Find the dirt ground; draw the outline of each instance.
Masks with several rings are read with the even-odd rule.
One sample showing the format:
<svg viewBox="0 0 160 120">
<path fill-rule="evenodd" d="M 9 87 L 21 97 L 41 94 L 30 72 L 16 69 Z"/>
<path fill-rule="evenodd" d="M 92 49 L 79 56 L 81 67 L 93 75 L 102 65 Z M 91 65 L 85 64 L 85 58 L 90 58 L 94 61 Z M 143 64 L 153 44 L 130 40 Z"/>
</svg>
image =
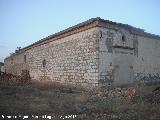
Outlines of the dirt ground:
<svg viewBox="0 0 160 120">
<path fill-rule="evenodd" d="M 83 88 L 79 88 L 71 86 L 66 86 L 57 84 L 45 83 L 31 83 L 26 85 L 18 84 L 0 84 L 0 115 L 1 119 L 5 118 L 6 119 L 8 115 L 21 115 L 20 120 L 22 116 L 28 115 L 28 119 L 38 119 L 34 117 L 36 116 L 43 120 L 48 118 L 42 118 L 43 115 L 51 116 L 51 119 L 72 119 L 103 120 L 156 120 L 160 120 L 160 92 L 159 85 L 145 86 L 139 86 L 136 94 L 133 98 L 129 99 L 119 99 L 119 97 L 102 97 L 92 91 Z M 17 119 L 19 118 L 14 118 Z"/>
</svg>

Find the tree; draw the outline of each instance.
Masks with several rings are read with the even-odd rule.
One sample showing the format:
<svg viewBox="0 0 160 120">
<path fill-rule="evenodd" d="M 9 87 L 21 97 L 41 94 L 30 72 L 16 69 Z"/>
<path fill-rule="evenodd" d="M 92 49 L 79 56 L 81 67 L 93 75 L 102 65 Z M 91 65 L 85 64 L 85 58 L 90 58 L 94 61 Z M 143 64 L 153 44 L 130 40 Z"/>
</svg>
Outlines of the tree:
<svg viewBox="0 0 160 120">
<path fill-rule="evenodd" d="M 15 51 L 15 53 L 19 53 L 21 51 L 21 47 L 17 47 Z"/>
</svg>

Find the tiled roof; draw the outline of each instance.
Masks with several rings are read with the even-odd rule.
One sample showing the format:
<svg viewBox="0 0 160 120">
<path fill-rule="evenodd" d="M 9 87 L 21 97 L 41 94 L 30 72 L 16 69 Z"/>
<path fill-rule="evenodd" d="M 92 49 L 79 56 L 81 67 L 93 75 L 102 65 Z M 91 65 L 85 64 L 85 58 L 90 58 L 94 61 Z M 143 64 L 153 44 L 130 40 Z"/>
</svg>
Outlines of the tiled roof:
<svg viewBox="0 0 160 120">
<path fill-rule="evenodd" d="M 69 32 L 73 30 L 77 29 L 84 26 L 88 24 L 90 24 L 96 21 L 101 22 L 108 23 L 114 25 L 116 25 L 123 28 L 134 31 L 137 31 L 137 34 L 141 34 L 140 33 L 148 37 L 151 37 L 156 39 L 160 39 L 160 36 L 144 32 L 144 30 L 139 28 L 137 28 L 127 24 L 118 23 L 107 20 L 102 19 L 99 17 L 95 18 L 92 18 L 86 21 L 76 25 L 68 28 L 57 33 L 51 35 L 36 42 L 30 45 L 28 46 L 30 46 L 40 43 L 44 41 L 55 37 L 67 32 Z"/>
</svg>

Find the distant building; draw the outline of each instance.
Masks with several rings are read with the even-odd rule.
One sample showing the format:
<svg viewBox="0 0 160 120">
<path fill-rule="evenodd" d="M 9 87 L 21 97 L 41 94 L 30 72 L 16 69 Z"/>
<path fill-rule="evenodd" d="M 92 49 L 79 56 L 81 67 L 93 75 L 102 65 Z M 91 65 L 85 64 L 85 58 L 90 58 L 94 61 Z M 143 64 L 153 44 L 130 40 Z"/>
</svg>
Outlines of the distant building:
<svg viewBox="0 0 160 120">
<path fill-rule="evenodd" d="M 4 63 L 0 62 L 0 71 L 3 72 L 4 72 Z"/>
<path fill-rule="evenodd" d="M 160 80 L 160 36 L 144 32 L 144 30 L 130 26 L 130 25 L 118 23 L 113 22 L 99 18 L 93 18 L 74 26 L 60 32 L 47 37 L 22 49 L 19 53 L 12 55 L 5 59 L 5 68 L 7 73 L 17 74 L 21 74 L 21 70 L 28 70 L 32 78 L 36 80 L 51 80 L 57 82 L 69 84 L 73 84 L 87 86 L 91 86 L 106 85 L 110 84 L 117 85 L 133 83 L 135 81 L 156 81 Z"/>
</svg>

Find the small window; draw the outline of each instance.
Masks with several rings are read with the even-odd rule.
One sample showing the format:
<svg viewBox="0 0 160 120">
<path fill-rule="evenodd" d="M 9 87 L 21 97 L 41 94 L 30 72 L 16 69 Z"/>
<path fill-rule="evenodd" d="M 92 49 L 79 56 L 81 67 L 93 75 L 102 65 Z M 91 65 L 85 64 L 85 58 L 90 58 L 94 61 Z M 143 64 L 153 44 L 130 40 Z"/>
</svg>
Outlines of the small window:
<svg viewBox="0 0 160 120">
<path fill-rule="evenodd" d="M 133 66 L 131 64 L 130 69 L 133 69 Z"/>
<path fill-rule="evenodd" d="M 26 63 L 26 55 L 24 55 L 24 63 Z"/>
<path fill-rule="evenodd" d="M 122 42 L 126 42 L 126 36 L 123 35 L 122 38 Z"/>
<path fill-rule="evenodd" d="M 46 61 L 45 58 L 42 62 L 43 67 L 47 66 L 46 65 Z"/>
</svg>

